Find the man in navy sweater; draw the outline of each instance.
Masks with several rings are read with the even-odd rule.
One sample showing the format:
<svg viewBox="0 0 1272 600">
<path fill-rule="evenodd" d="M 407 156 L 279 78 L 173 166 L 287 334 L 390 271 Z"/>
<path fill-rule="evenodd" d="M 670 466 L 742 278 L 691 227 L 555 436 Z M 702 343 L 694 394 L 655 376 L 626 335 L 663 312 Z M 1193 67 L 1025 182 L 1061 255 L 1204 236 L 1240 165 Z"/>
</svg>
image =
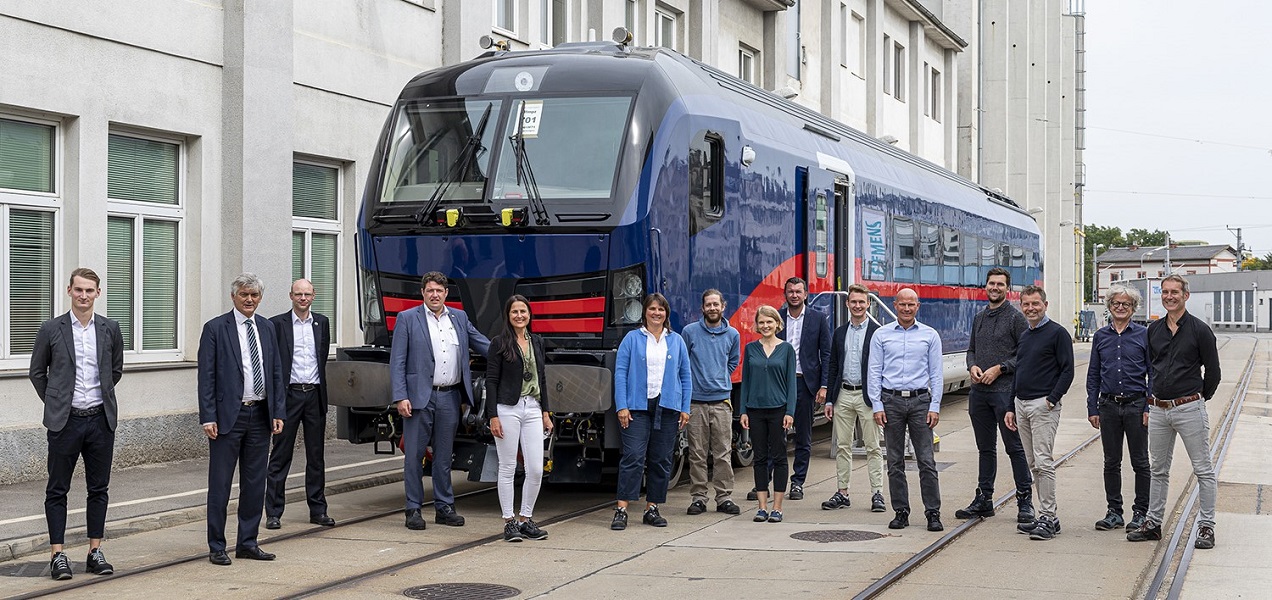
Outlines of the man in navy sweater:
<svg viewBox="0 0 1272 600">
<path fill-rule="evenodd" d="M 1019 432 L 1033 478 L 1039 503 L 1039 515 L 1035 522 L 1018 524 L 1018 531 L 1029 534 L 1032 540 L 1049 540 L 1061 531 L 1057 514 L 1055 468 L 1053 445 L 1060 418 L 1062 397 L 1068 390 L 1074 378 L 1073 341 L 1064 327 L 1046 318 L 1047 303 L 1045 290 L 1033 285 L 1025 287 L 1021 294 L 1021 309 L 1029 325 L 1028 329 L 1020 335 L 1017 356 L 1014 407 L 1004 415 L 1004 422 L 1009 429 Z"/>
</svg>

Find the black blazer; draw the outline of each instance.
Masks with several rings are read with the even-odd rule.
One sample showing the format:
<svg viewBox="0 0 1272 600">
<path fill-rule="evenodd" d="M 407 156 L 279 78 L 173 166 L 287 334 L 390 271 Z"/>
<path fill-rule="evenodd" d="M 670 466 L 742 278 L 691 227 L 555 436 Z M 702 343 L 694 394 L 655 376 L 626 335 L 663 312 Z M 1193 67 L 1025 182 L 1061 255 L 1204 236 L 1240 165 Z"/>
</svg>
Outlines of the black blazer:
<svg viewBox="0 0 1272 600">
<path fill-rule="evenodd" d="M 313 318 L 313 332 L 318 365 L 319 391 L 321 406 L 321 414 L 326 415 L 328 407 L 328 401 L 325 370 L 331 345 L 329 319 L 324 315 L 310 311 Z M 282 378 L 284 386 L 290 383 L 294 348 L 293 311 L 288 311 L 270 318 L 277 335 Z"/>
<path fill-rule="evenodd" d="M 831 331 L 829 323 L 825 316 L 804 306 L 803 321 L 798 356 L 804 382 L 810 394 L 815 395 L 820 387 L 828 387 L 829 371 L 826 364 L 830 359 L 831 347 Z M 779 311 L 783 326 L 789 315 L 786 307 Z M 777 333 L 778 338 L 786 340 L 786 329 Z"/>
<path fill-rule="evenodd" d="M 244 393 L 243 368 L 235 318 L 235 311 L 231 311 L 212 319 L 204 325 L 198 349 L 198 366 L 197 370 L 199 415 L 200 423 L 217 423 L 220 433 L 230 432 L 237 419 Z M 275 329 L 270 321 L 259 315 L 253 315 L 253 323 L 260 341 L 264 381 L 270 418 L 281 420 L 285 418 L 286 383 L 282 377 Z"/>
<path fill-rule="evenodd" d="M 845 324 L 836 329 L 832 335 L 832 349 L 829 370 L 829 379 L 831 383 L 827 396 L 827 403 L 834 404 L 841 390 L 845 374 L 842 367 L 846 353 L 845 340 L 849 325 Z M 860 371 L 862 375 L 863 393 L 868 406 L 872 401 L 866 392 L 864 384 L 866 379 L 869 360 L 871 341 L 875 332 L 880 326 L 873 321 L 867 318 L 861 360 Z"/>
<path fill-rule="evenodd" d="M 76 383 L 75 347 L 70 312 L 43 322 L 39 330 L 33 348 L 29 370 L 29 378 L 44 406 L 43 424 L 49 431 L 61 431 L 68 421 Z M 118 411 L 114 385 L 121 379 L 123 370 L 123 340 L 118 322 L 96 313 L 94 318 L 99 376 L 104 409 L 110 429 L 115 431 Z"/>
<path fill-rule="evenodd" d="M 518 403 L 523 379 L 523 363 L 519 346 L 515 346 L 517 358 L 511 361 L 506 360 L 500 351 L 505 340 L 501 334 L 491 341 L 487 357 L 486 384 L 486 398 L 500 404 L 514 406 Z M 533 349 L 540 390 L 539 404 L 542 411 L 549 412 L 548 394 L 545 375 L 545 354 L 541 336 L 531 333 L 531 345 Z M 487 410 L 487 418 L 498 416 L 492 405 Z"/>
</svg>

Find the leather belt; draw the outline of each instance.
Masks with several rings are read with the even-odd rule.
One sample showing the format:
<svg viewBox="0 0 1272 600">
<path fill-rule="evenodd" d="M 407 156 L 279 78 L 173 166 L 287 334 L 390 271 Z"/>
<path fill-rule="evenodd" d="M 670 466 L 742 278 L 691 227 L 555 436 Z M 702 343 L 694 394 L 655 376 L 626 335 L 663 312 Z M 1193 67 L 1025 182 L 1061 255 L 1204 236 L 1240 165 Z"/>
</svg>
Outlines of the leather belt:
<svg viewBox="0 0 1272 600">
<path fill-rule="evenodd" d="M 432 390 L 435 392 L 444 392 L 453 390 L 459 387 L 458 383 L 453 385 L 443 386 L 432 386 Z"/>
<path fill-rule="evenodd" d="M 288 385 L 288 389 L 303 392 L 309 392 L 318 389 L 318 384 L 308 383 L 292 383 Z"/>
<path fill-rule="evenodd" d="M 1164 409 L 1170 409 L 1202 399 L 1201 393 L 1195 393 L 1195 394 L 1171 400 L 1160 400 L 1155 398 L 1150 399 L 1151 405 Z"/>
<path fill-rule="evenodd" d="M 1137 401 L 1144 398 L 1145 396 L 1141 394 L 1107 394 L 1103 393 L 1099 395 L 1101 399 L 1108 401 L 1120 403 L 1128 403 Z"/>
<path fill-rule="evenodd" d="M 910 397 L 915 397 L 926 393 L 930 393 L 928 389 L 900 390 L 895 390 L 887 388 L 883 388 L 882 391 L 889 394 L 899 397 L 907 398 Z"/>
<path fill-rule="evenodd" d="M 104 406 L 100 404 L 93 407 L 83 409 L 71 407 L 69 415 L 77 417 L 88 417 L 95 416 L 104 412 Z"/>
<path fill-rule="evenodd" d="M 258 399 L 256 400 L 246 400 L 242 401 L 242 406 L 246 407 L 250 407 L 254 406 L 258 404 L 262 404 L 266 401 L 263 399 Z"/>
<path fill-rule="evenodd" d="M 849 391 L 859 391 L 863 389 L 863 386 L 859 385 L 851 385 L 846 383 L 841 385 L 843 389 Z"/>
</svg>

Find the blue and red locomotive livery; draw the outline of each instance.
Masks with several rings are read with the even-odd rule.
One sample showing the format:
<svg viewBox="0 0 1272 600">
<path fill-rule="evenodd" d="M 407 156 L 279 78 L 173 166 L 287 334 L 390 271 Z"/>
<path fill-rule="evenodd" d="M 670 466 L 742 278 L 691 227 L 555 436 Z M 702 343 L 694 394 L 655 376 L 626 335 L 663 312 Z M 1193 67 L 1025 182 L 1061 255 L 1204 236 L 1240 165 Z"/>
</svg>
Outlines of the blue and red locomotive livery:
<svg viewBox="0 0 1272 600">
<path fill-rule="evenodd" d="M 574 43 L 539 52 L 489 52 L 474 60 L 421 74 L 405 87 L 386 124 L 371 168 L 358 226 L 359 300 L 366 347 L 344 349 L 329 374 L 342 437 L 358 442 L 394 442 L 398 432 L 387 394 L 387 357 L 396 314 L 420 303 L 420 275 L 437 269 L 452 279 L 448 302 L 465 310 L 483 333 L 497 331 L 504 299 L 516 292 L 531 300 L 534 331 L 545 338 L 556 428 L 549 442 L 550 481 L 594 481 L 616 464 L 619 442 L 612 400 L 612 367 L 619 342 L 641 319 L 640 300 L 648 292 L 661 291 L 672 304 L 670 323 L 677 331 L 699 316 L 700 292 L 709 287 L 723 291 L 731 321 L 748 341 L 756 307 L 782 304 L 782 283 L 794 275 L 808 280 L 814 309 L 832 310 L 833 292 L 862 281 L 887 303 L 900 287 L 915 287 L 923 301 L 920 318 L 940 331 L 947 355 L 947 380 L 953 387 L 967 376 L 962 362 L 973 315 L 985 305 L 981 287 L 986 269 L 1001 265 L 1010 268 L 1016 285 L 1041 280 L 1039 231 L 1033 219 L 1008 200 L 938 167 L 673 51 L 608 43 Z M 494 479 L 494 453 L 480 403 L 461 423 L 454 465 L 474 479 Z"/>
</svg>

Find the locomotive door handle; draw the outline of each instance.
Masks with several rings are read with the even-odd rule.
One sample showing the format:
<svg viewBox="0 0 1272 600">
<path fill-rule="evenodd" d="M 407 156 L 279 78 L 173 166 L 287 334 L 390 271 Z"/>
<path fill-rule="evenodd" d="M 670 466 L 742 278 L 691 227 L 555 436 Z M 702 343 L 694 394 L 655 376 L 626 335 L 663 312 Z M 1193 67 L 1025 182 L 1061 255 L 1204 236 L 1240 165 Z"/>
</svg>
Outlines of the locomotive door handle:
<svg viewBox="0 0 1272 600">
<path fill-rule="evenodd" d="M 655 227 L 650 227 L 650 244 L 652 252 L 652 278 L 654 283 L 655 291 L 661 293 L 665 293 L 665 289 L 667 282 L 664 275 L 662 260 L 662 234 L 661 230 Z M 657 234 L 657 242 L 654 241 L 655 234 Z"/>
</svg>

